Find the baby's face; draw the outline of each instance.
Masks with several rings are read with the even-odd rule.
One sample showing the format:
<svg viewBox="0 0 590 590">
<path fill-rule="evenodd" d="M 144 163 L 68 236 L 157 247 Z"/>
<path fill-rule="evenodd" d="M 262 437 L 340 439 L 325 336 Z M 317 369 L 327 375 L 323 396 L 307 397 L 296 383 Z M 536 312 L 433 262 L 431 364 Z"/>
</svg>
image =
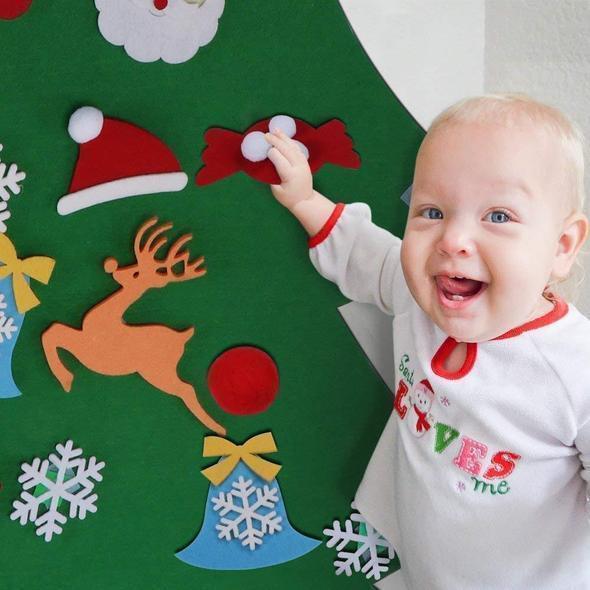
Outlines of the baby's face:
<svg viewBox="0 0 590 590">
<path fill-rule="evenodd" d="M 528 124 L 507 128 L 492 123 L 458 123 L 441 127 L 423 143 L 417 159 L 408 220 L 402 245 L 401 261 L 405 277 L 412 294 L 419 305 L 445 333 L 459 341 L 474 342 L 489 340 L 550 310 L 552 305 L 541 296 L 551 276 L 557 251 L 561 225 L 565 217 L 566 181 L 564 158 L 552 139 Z M 463 277 L 475 281 L 453 280 L 447 277 Z"/>
</svg>

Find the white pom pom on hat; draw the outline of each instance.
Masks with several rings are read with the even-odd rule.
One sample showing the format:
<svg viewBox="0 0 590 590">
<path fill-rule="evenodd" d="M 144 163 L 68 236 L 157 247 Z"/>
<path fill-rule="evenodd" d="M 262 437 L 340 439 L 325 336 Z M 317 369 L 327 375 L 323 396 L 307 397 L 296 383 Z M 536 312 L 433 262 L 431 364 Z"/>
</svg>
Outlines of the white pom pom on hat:
<svg viewBox="0 0 590 590">
<path fill-rule="evenodd" d="M 102 130 L 104 121 L 103 113 L 97 108 L 89 106 L 85 106 L 76 110 L 70 117 L 68 127 L 68 132 L 72 139 L 79 144 L 87 143 L 99 136 Z"/>
</svg>

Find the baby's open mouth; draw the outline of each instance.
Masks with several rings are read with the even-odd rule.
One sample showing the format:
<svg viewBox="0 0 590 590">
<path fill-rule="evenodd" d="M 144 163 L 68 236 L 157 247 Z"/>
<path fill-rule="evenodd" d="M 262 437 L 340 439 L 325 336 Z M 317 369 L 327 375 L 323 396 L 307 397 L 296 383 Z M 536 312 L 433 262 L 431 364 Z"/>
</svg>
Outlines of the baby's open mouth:
<svg viewBox="0 0 590 590">
<path fill-rule="evenodd" d="M 486 283 L 473 279 L 462 277 L 452 277 L 441 275 L 437 275 L 435 279 L 439 289 L 446 299 L 453 301 L 463 301 L 474 297 L 480 293 L 487 285 Z"/>
</svg>

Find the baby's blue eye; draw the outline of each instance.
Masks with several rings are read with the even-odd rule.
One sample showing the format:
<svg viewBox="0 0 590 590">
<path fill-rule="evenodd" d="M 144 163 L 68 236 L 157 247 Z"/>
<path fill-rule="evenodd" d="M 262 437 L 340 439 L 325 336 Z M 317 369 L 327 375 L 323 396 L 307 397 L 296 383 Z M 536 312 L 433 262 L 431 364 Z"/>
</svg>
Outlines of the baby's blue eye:
<svg viewBox="0 0 590 590">
<path fill-rule="evenodd" d="M 488 215 L 491 216 L 491 221 L 494 223 L 505 223 L 511 220 L 511 218 L 508 214 L 503 211 L 499 210 L 495 210 L 497 211 L 493 211 Z"/>
<path fill-rule="evenodd" d="M 421 212 L 421 216 L 426 218 L 429 219 L 442 219 L 442 213 L 439 209 L 432 207 L 428 207 Z"/>
</svg>

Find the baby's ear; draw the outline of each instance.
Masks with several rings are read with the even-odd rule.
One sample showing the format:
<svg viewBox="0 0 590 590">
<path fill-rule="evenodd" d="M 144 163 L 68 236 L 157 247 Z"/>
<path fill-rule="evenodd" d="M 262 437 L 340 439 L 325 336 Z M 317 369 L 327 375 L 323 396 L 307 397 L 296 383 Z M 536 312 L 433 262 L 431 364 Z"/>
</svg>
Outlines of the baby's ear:
<svg viewBox="0 0 590 590">
<path fill-rule="evenodd" d="M 589 228 L 589 222 L 587 217 L 581 211 L 570 215 L 564 222 L 563 228 L 558 241 L 556 256 L 553 266 L 552 278 L 561 280 L 567 277 L 579 251 L 588 236 Z"/>
</svg>

